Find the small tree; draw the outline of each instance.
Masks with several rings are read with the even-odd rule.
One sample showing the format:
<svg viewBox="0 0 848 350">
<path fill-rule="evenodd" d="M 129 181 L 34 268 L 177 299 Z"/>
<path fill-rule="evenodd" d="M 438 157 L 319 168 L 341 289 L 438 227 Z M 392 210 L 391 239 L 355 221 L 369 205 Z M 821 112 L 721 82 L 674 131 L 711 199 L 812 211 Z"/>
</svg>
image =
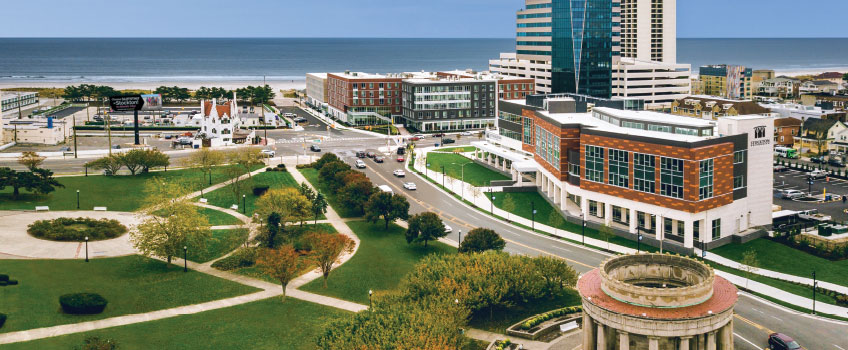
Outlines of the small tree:
<svg viewBox="0 0 848 350">
<path fill-rule="evenodd" d="M 315 198 L 315 191 L 305 182 L 304 182 L 300 184 L 299 191 L 302 194 L 308 199 L 311 201 Z"/>
<path fill-rule="evenodd" d="M 413 215 L 408 222 L 408 228 L 405 235 L 408 243 L 417 242 L 423 242 L 425 247 L 426 247 L 429 240 L 436 240 L 447 235 L 445 231 L 445 226 L 441 219 L 435 213 L 429 212 Z"/>
<path fill-rule="evenodd" d="M 277 249 L 266 249 L 262 252 L 257 260 L 257 265 L 268 275 L 280 282 L 283 290 L 282 299 L 285 300 L 286 294 L 286 288 L 289 282 L 312 265 L 311 260 L 307 257 L 301 257 L 299 253 L 290 245 L 284 245 Z"/>
<path fill-rule="evenodd" d="M 18 199 L 20 193 L 20 189 L 24 189 L 31 192 L 42 195 L 55 191 L 55 187 L 65 187 L 56 180 L 51 170 L 37 168 L 31 171 L 16 171 L 9 168 L 0 168 L 0 191 L 8 186 L 13 188 L 13 199 Z"/>
<path fill-rule="evenodd" d="M 598 233 L 600 237 L 606 241 L 608 246 L 608 250 L 610 249 L 610 245 L 609 241 L 614 235 L 614 234 L 611 227 L 604 224 L 598 229 Z"/>
<path fill-rule="evenodd" d="M 17 160 L 18 163 L 24 166 L 31 171 L 39 167 L 44 161 L 47 157 L 39 156 L 36 152 L 28 151 L 24 151 L 21 155 Z"/>
<path fill-rule="evenodd" d="M 476 228 L 469 231 L 465 239 L 460 243 L 459 252 L 464 253 L 472 253 L 483 252 L 489 250 L 501 251 L 504 249 L 506 242 L 493 230 L 485 228 Z"/>
<path fill-rule="evenodd" d="M 142 173 L 147 173 L 151 168 L 160 167 L 167 167 L 170 163 L 170 157 L 157 149 L 145 149 L 141 151 L 142 155 L 140 164 L 142 169 Z"/>
<path fill-rule="evenodd" d="M 285 224 L 281 225 L 282 223 L 282 219 L 281 215 L 273 211 L 267 218 L 265 234 L 258 237 L 258 241 L 262 242 L 265 246 L 269 248 L 273 248 L 277 237 L 280 232 L 285 229 Z"/>
<path fill-rule="evenodd" d="M 248 179 L 243 180 L 241 179 L 242 172 L 239 168 L 231 166 L 224 168 L 224 173 L 227 177 L 226 183 L 232 194 L 234 202 L 239 205 L 244 205 L 241 201 L 242 196 L 246 194 L 244 192 L 244 188 L 246 185 L 246 180 Z"/>
<path fill-rule="evenodd" d="M 85 167 L 90 168 L 97 170 L 101 169 L 106 171 L 106 175 L 116 175 L 119 170 L 124 166 L 123 162 L 119 154 L 113 154 L 89 162 L 85 164 Z"/>
<path fill-rule="evenodd" d="M 319 216 L 326 213 L 328 207 L 328 203 L 322 193 L 319 192 L 312 201 L 312 205 L 311 209 L 315 219 L 316 225 Z"/>
<path fill-rule="evenodd" d="M 184 163 L 187 166 L 197 168 L 204 174 L 204 179 L 208 174 L 210 186 L 212 183 L 212 174 L 213 168 L 224 163 L 226 159 L 226 154 L 220 151 L 212 150 L 208 148 L 204 148 L 191 153 Z"/>
<path fill-rule="evenodd" d="M 124 153 L 112 155 L 131 172 L 131 175 L 135 175 L 142 167 L 143 159 L 145 156 L 142 149 L 134 149 Z"/>
<path fill-rule="evenodd" d="M 366 221 L 375 223 L 381 218 L 385 220 L 385 225 L 384 229 L 388 230 L 388 223 L 398 219 L 408 219 L 409 204 L 405 196 L 380 191 L 371 195 L 365 206 Z"/>
<path fill-rule="evenodd" d="M 317 233 L 311 233 L 305 239 L 309 246 L 311 251 L 310 255 L 313 260 L 318 266 L 321 271 L 323 278 L 323 287 L 327 288 L 327 280 L 333 266 L 343 253 L 353 251 L 355 247 L 355 242 L 345 235 L 341 234 Z"/>
<path fill-rule="evenodd" d="M 536 267 L 535 271 L 544 283 L 545 289 L 550 297 L 552 298 L 567 288 L 573 288 L 576 284 L 578 275 L 574 269 L 565 261 L 558 258 L 547 256 L 541 256 L 531 260 Z"/>
<path fill-rule="evenodd" d="M 284 188 L 282 189 L 272 189 L 265 194 L 256 201 L 256 212 L 262 217 L 267 217 L 272 213 L 280 214 L 282 223 L 291 222 L 301 222 L 308 219 L 311 215 L 312 203 L 303 195 L 298 190 L 291 188 Z"/>
<path fill-rule="evenodd" d="M 550 213 L 548 219 L 548 223 L 553 227 L 558 230 L 565 222 L 565 220 L 555 207 Z"/>
<path fill-rule="evenodd" d="M 503 210 L 507 212 L 507 220 L 510 220 L 511 213 L 516 210 L 516 205 L 514 201 L 511 196 L 506 196 L 508 195 L 504 194 L 504 199 L 501 206 Z"/>
<path fill-rule="evenodd" d="M 251 171 L 254 166 L 264 164 L 263 156 L 260 150 L 256 148 L 242 148 L 229 153 L 229 157 L 230 163 L 236 164 L 242 168 L 247 173 L 249 177 L 252 177 Z"/>
<path fill-rule="evenodd" d="M 744 270 L 746 274 L 746 290 L 748 287 L 748 282 L 753 274 L 757 271 L 760 265 L 757 254 L 756 250 L 752 249 L 748 249 L 750 250 L 743 252 L 741 263 Z"/>
</svg>

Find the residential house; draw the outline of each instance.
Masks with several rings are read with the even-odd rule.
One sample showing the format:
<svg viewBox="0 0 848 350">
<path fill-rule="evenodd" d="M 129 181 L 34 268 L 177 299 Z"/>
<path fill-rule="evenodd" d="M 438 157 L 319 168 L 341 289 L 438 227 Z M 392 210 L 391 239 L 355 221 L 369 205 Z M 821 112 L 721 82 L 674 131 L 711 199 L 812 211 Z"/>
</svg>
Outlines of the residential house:
<svg viewBox="0 0 848 350">
<path fill-rule="evenodd" d="M 761 81 L 757 89 L 757 96 L 761 97 L 769 97 L 783 99 L 793 98 L 799 95 L 798 93 L 800 88 L 801 81 L 797 79 L 791 78 L 784 76 L 780 76 L 775 78 Z"/>
<path fill-rule="evenodd" d="M 848 95 L 842 94 L 823 93 L 819 92 L 820 93 L 810 93 L 801 95 L 801 104 L 809 106 L 818 106 L 824 109 L 832 109 L 838 111 L 844 111 L 848 109 Z"/>
<path fill-rule="evenodd" d="M 834 147 L 830 144 L 837 139 L 837 135 L 841 135 L 848 128 L 845 124 L 838 120 L 824 119 L 815 119 L 811 118 L 803 121 L 800 140 L 800 145 L 802 152 L 805 147 L 809 149 L 809 152 L 816 153 L 820 153 L 824 151 L 830 150 Z"/>
<path fill-rule="evenodd" d="M 813 93 L 820 92 L 831 93 L 840 90 L 840 85 L 831 81 L 827 80 L 813 80 L 811 81 L 806 81 L 802 83 L 800 89 L 799 89 L 801 93 Z"/>
<path fill-rule="evenodd" d="M 793 147 L 795 142 L 795 137 L 800 134 L 801 120 L 790 117 L 783 118 L 779 118 L 775 119 L 775 128 L 774 141 L 777 146 Z"/>
<path fill-rule="evenodd" d="M 733 100 L 720 98 L 712 96 L 698 96 L 696 95 L 677 100 L 672 103 L 672 114 L 686 116 L 715 120 L 719 117 L 746 115 L 771 115 L 771 111 L 750 100 Z"/>
<path fill-rule="evenodd" d="M 840 85 L 844 84 L 845 82 L 843 78 L 845 73 L 835 72 L 825 72 L 814 77 L 814 79 L 819 80 L 827 80 L 837 84 Z"/>
</svg>

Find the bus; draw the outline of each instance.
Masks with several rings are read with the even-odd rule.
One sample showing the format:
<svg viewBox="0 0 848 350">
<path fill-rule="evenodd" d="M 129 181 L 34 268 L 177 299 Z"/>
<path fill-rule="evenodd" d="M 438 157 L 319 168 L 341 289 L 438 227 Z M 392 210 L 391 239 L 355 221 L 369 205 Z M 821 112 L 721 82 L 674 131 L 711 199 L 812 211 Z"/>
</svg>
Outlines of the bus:
<svg viewBox="0 0 848 350">
<path fill-rule="evenodd" d="M 776 156 L 783 158 L 795 159 L 799 158 L 799 155 L 797 150 L 792 148 L 784 147 L 776 147 L 774 150 Z"/>
</svg>

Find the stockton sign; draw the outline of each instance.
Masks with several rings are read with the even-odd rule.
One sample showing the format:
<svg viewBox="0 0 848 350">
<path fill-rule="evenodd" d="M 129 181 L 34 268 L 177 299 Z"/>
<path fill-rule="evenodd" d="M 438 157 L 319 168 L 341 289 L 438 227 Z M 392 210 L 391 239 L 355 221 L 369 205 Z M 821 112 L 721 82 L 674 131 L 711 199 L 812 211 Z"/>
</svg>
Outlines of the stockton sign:
<svg viewBox="0 0 848 350">
<path fill-rule="evenodd" d="M 767 129 L 766 126 L 758 126 L 754 128 L 754 139 L 750 143 L 750 147 L 761 146 L 771 145 L 771 138 L 767 137 L 766 132 Z"/>
<path fill-rule="evenodd" d="M 113 112 L 128 112 L 132 111 L 134 114 L 134 127 L 135 145 L 140 145 L 138 111 L 143 110 L 153 110 L 162 109 L 162 102 L 161 95 L 157 94 L 148 94 L 146 95 L 132 95 L 114 96 L 109 98 L 110 107 Z"/>
</svg>

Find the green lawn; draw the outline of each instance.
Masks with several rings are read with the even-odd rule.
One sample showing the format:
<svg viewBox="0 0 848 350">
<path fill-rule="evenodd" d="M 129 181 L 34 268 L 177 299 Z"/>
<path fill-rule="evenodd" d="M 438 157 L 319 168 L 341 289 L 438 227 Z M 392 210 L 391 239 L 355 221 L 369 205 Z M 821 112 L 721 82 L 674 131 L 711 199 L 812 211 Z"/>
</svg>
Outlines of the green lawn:
<svg viewBox="0 0 848 350">
<path fill-rule="evenodd" d="M 429 169 L 434 171 L 441 172 L 443 166 L 448 176 L 458 179 L 463 179 L 462 165 L 467 164 L 464 168 L 464 181 L 474 186 L 478 187 L 490 185 L 490 181 L 495 180 L 510 180 L 511 177 L 495 171 L 473 162 L 472 160 L 461 155 L 453 154 L 428 153 L 426 162 L 429 164 Z"/>
<path fill-rule="evenodd" d="M 243 223 L 237 218 L 225 212 L 209 208 L 199 207 L 198 210 L 200 214 L 206 216 L 211 226 L 239 225 Z"/>
<path fill-rule="evenodd" d="M 750 275 L 750 280 L 762 283 L 799 296 L 810 298 L 812 297 L 812 288 L 808 286 L 804 286 L 785 281 L 764 276 L 757 275 L 756 272 Z M 717 270 L 731 273 L 744 278 L 749 278 L 745 271 L 734 269 L 709 261 L 704 261 Z M 816 295 L 817 302 L 822 302 L 828 304 L 837 305 L 835 299 L 832 297 L 820 293 Z M 739 287 L 745 287 L 744 283 Z"/>
<path fill-rule="evenodd" d="M 430 242 L 426 248 L 420 244 L 407 244 L 404 235 L 404 229 L 396 225 L 390 225 L 388 231 L 383 230 L 383 223 L 371 224 L 360 220 L 347 223 L 362 242 L 355 256 L 333 271 L 328 278 L 328 288 L 324 289 L 322 279 L 317 279 L 300 288 L 303 290 L 368 305 L 368 290 L 384 290 L 395 289 L 403 276 L 412 270 L 417 262 L 428 254 L 453 254 L 457 249 L 438 242 Z"/>
<path fill-rule="evenodd" d="M 329 322 L 351 314 L 348 312 L 329 307 L 289 298 L 283 302 L 277 297 L 221 309 L 124 326 L 109 328 L 88 332 L 7 345 L 2 348 L 11 350 L 18 349 L 65 350 L 81 345 L 85 337 L 94 336 L 115 339 L 121 350 L 144 349 L 178 349 L 182 350 L 205 349 L 298 349 L 302 350 L 315 349 L 315 340 Z"/>
<path fill-rule="evenodd" d="M 232 282 L 194 271 L 184 272 L 180 267 L 168 266 L 160 261 L 137 256 L 115 258 L 93 259 L 87 263 L 83 260 L 1 260 L 2 272 L 19 281 L 19 285 L 0 288 L 3 301 L 1 310 L 9 316 L 0 332 L 6 332 L 88 321 L 129 314 L 146 312 L 226 298 L 254 292 L 258 289 Z M 89 316 L 67 315 L 61 312 L 58 302 L 59 295 L 77 292 L 97 292 L 110 302 L 103 313 Z"/>
<path fill-rule="evenodd" d="M 160 171 L 132 176 L 85 176 L 57 177 L 58 181 L 65 186 L 48 195 L 40 196 L 22 190 L 21 195 L 18 200 L 13 200 L 11 187 L 0 190 L 0 210 L 25 209 L 33 210 L 35 206 L 49 206 L 51 210 L 76 210 L 77 198 L 76 190 L 80 190 L 80 208 L 84 210 L 91 210 L 96 206 L 105 206 L 111 211 L 133 211 L 139 209 L 144 196 L 143 190 L 146 181 L 152 178 L 161 178 L 171 182 L 185 181 L 193 191 L 208 186 L 208 178 L 204 179 L 204 174 L 198 170 L 192 169 Z M 218 167 L 213 173 L 213 183 L 223 182 L 228 178 L 223 171 L 224 167 Z"/>
<path fill-rule="evenodd" d="M 433 151 L 440 152 L 472 152 L 476 150 L 477 148 L 473 146 L 461 146 L 459 147 L 449 147 L 436 149 Z"/>
<path fill-rule="evenodd" d="M 708 251 L 735 261 L 741 261 L 744 252 L 753 249 L 757 252 L 758 259 L 762 268 L 770 270 L 803 277 L 811 278 L 811 273 L 815 270 L 817 279 L 834 283 L 844 286 L 848 286 L 848 260 L 832 261 L 812 255 L 777 242 L 762 238 L 743 244 L 730 244 Z"/>
<path fill-rule="evenodd" d="M 506 197 L 511 197 L 516 207 L 513 214 L 528 219 L 532 219 L 532 209 L 534 205 L 537 212 L 535 216 L 535 221 L 552 227 L 554 226 L 551 222 L 551 212 L 555 210 L 538 192 L 531 192 L 509 193 L 500 192 L 495 194 L 494 206 L 503 209 L 503 202 Z M 609 239 L 609 243 L 631 248 L 637 249 L 637 242 L 618 236 L 614 236 Z M 557 228 L 579 234 L 583 232 L 581 225 L 564 221 L 566 220 L 563 216 L 563 223 Z M 588 237 L 603 240 L 596 229 L 587 227 L 585 230 L 585 236 Z M 646 251 L 658 251 L 660 250 L 642 243 L 641 250 Z M 484 195 L 489 196 L 488 191 Z M 603 246 L 599 248 L 607 248 Z"/>
<path fill-rule="evenodd" d="M 490 319 L 490 314 L 488 310 L 482 310 L 473 316 L 469 323 L 471 327 L 501 334 L 506 334 L 506 328 L 525 319 L 538 314 L 565 307 L 581 305 L 581 299 L 578 292 L 572 289 L 566 291 L 560 295 L 553 298 L 544 298 L 532 301 L 526 304 L 514 306 L 506 312 L 502 310 L 495 310 Z"/>
<path fill-rule="evenodd" d="M 244 212 L 242 195 L 245 195 L 244 199 L 246 203 L 246 215 L 251 216 L 255 209 L 255 202 L 259 197 L 253 195 L 253 188 L 259 186 L 269 186 L 273 189 L 276 188 L 295 187 L 300 186 L 288 172 L 262 172 L 253 176 L 252 179 L 243 179 L 237 195 L 234 193 L 232 185 L 228 185 L 209 193 L 205 193 L 204 196 L 208 200 L 208 204 L 224 208 L 230 208 L 234 203 L 239 206 L 239 212 Z"/>
<path fill-rule="evenodd" d="M 188 254 L 188 259 L 193 262 L 204 263 L 213 260 L 226 254 L 240 246 L 248 237 L 248 233 L 247 229 L 227 229 L 225 230 L 213 230 L 211 238 L 206 243 L 204 249 L 200 250 L 189 247 Z"/>
<path fill-rule="evenodd" d="M 327 201 L 338 214 L 343 218 L 350 218 L 363 216 L 361 214 L 356 212 L 341 204 L 341 203 L 335 192 L 332 191 L 324 184 L 319 180 L 318 172 L 313 168 L 304 168 L 302 169 L 298 169 L 301 173 L 319 192 L 324 194 L 327 199 Z"/>
</svg>

